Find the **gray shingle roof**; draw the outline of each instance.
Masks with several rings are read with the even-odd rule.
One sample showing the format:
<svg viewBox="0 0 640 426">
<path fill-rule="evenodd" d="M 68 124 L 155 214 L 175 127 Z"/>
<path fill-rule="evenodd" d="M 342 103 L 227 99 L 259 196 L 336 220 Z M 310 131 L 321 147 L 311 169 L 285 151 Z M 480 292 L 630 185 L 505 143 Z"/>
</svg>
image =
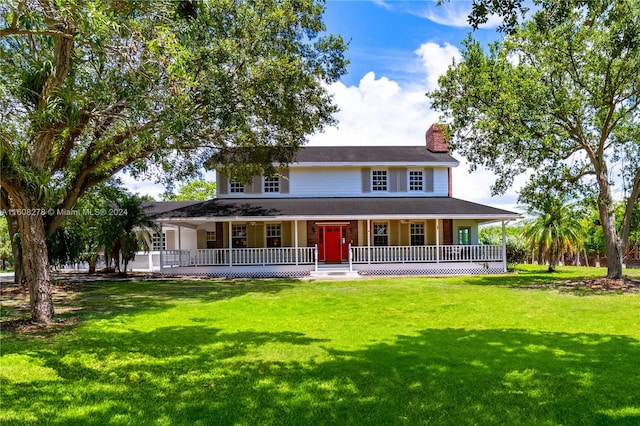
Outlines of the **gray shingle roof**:
<svg viewBox="0 0 640 426">
<path fill-rule="evenodd" d="M 156 216 L 161 215 L 167 212 L 185 207 L 191 206 L 197 204 L 202 203 L 202 201 L 164 201 L 156 202 L 146 201 L 142 203 L 142 207 L 145 213 L 149 216 Z"/>
<path fill-rule="evenodd" d="M 300 150 L 296 157 L 297 163 L 351 162 L 362 163 L 390 162 L 407 163 L 423 162 L 432 163 L 458 163 L 457 160 L 447 153 L 435 153 L 427 150 L 425 146 L 348 146 L 325 147 L 315 146 L 313 147 L 305 147 Z"/>
<path fill-rule="evenodd" d="M 345 217 L 356 218 L 369 218 L 389 216 L 456 218 L 505 219 L 516 219 L 520 214 L 459 199 L 444 197 L 355 197 L 353 198 L 296 198 L 214 199 L 163 213 L 157 218 L 165 219 L 178 218 L 182 219 L 195 218 L 237 218 L 258 219 L 288 217 L 298 217 L 305 218 L 316 217 L 326 219 Z"/>
</svg>

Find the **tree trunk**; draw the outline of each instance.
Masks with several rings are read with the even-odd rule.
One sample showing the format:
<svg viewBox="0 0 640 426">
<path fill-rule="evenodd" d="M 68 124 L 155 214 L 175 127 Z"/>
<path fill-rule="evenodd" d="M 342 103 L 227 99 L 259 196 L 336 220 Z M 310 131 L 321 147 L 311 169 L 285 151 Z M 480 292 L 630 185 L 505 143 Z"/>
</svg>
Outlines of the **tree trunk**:
<svg viewBox="0 0 640 426">
<path fill-rule="evenodd" d="M 613 202 L 610 196 L 601 193 L 598 199 L 598 205 L 605 243 L 607 262 L 607 278 L 617 279 L 622 278 L 622 267 L 624 246 L 620 247 L 622 243 L 617 235 Z"/>
<path fill-rule="evenodd" d="M 96 268 L 98 259 L 98 255 L 97 254 L 93 254 L 89 257 L 88 262 L 89 268 L 88 272 L 89 274 L 93 274 L 96 272 Z"/>
<path fill-rule="evenodd" d="M 29 290 L 30 298 L 30 304 L 32 320 L 41 323 L 52 323 L 54 311 L 52 297 L 48 254 L 45 239 L 45 234 L 43 216 L 39 214 L 32 215 L 22 215 L 18 216 L 19 220 L 24 273 Z"/>
</svg>

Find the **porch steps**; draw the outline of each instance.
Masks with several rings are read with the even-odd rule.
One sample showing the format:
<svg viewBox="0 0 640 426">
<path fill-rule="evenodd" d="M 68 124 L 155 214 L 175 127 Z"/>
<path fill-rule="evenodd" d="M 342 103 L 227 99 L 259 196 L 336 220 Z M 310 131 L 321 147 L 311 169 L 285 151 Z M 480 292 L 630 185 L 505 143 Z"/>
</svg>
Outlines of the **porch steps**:
<svg viewBox="0 0 640 426">
<path fill-rule="evenodd" d="M 349 265 L 339 264 L 331 264 L 329 265 L 318 265 L 318 271 L 311 271 L 309 278 L 316 279 L 354 279 L 361 278 L 361 275 L 356 271 L 349 271 Z"/>
</svg>

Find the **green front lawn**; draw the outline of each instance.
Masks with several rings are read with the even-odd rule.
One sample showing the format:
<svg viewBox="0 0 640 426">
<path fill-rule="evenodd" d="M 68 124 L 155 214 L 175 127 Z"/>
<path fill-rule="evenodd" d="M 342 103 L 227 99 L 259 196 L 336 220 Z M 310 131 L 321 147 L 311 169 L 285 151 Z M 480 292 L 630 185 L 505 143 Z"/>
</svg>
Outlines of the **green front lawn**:
<svg viewBox="0 0 640 426">
<path fill-rule="evenodd" d="M 2 331 L 0 363 L 0 424 L 120 425 L 273 424 L 310 425 L 450 424 L 541 425 L 640 424 L 640 294 L 579 295 L 548 289 L 522 289 L 517 286 L 546 283 L 552 280 L 604 275 L 604 270 L 563 268 L 556 274 L 546 274 L 543 267 L 528 267 L 516 275 L 438 278 L 389 278 L 326 282 L 272 280 L 256 281 L 166 281 L 127 283 L 97 282 L 82 286 L 58 303 L 62 321 L 75 324 L 48 330 L 17 333 Z"/>
</svg>

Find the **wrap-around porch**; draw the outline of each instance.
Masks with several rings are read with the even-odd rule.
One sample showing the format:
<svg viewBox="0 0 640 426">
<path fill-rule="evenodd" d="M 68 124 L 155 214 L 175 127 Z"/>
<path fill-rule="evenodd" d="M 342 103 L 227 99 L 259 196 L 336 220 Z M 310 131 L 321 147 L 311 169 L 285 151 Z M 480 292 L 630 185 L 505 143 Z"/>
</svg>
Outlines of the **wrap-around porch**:
<svg viewBox="0 0 640 426">
<path fill-rule="evenodd" d="M 477 222 L 468 220 L 414 218 L 410 219 L 369 219 L 336 221 L 302 220 L 280 221 L 258 221 L 234 220 L 203 223 L 163 223 L 164 235 L 168 236 L 159 254 L 159 270 L 165 274 L 196 274 L 230 276 L 306 276 L 328 265 L 365 275 L 385 274 L 449 274 L 498 273 L 506 271 L 505 245 L 477 245 Z"/>
</svg>

